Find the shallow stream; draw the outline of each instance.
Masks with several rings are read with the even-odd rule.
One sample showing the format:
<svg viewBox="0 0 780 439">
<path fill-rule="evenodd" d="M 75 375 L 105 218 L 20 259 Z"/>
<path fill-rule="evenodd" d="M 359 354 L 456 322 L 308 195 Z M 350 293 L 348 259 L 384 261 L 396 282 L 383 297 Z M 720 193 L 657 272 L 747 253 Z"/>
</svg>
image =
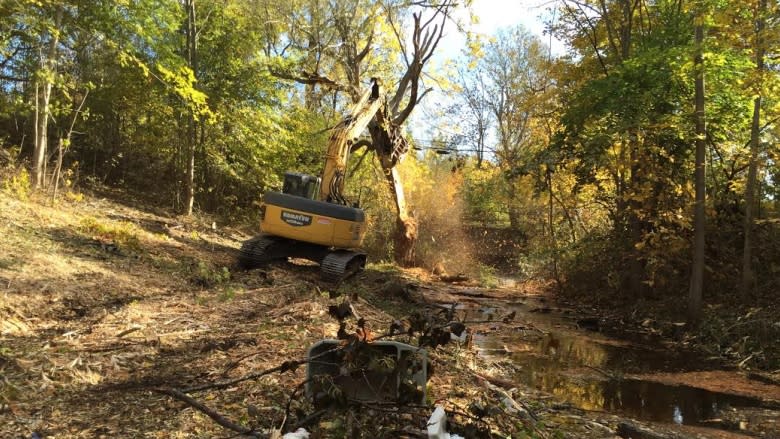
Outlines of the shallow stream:
<svg viewBox="0 0 780 439">
<path fill-rule="evenodd" d="M 466 321 L 501 321 L 502 317 L 513 311 L 517 314 L 511 323 L 479 324 L 473 341 L 480 355 L 502 367 L 516 381 L 553 395 L 559 400 L 587 410 L 601 410 L 635 419 L 682 425 L 692 425 L 731 430 L 742 430 L 747 433 L 759 433 L 778 425 L 773 418 L 780 419 L 780 412 L 776 397 L 780 392 L 778 386 L 750 382 L 738 371 L 726 368 L 714 361 L 693 353 L 673 349 L 647 337 L 611 337 L 599 332 L 598 322 L 552 306 L 542 297 L 527 297 L 510 302 L 486 299 L 479 304 L 464 307 Z M 721 383 L 704 383 L 687 377 L 704 373 L 709 380 L 717 379 Z M 743 413 L 754 409 L 763 414 L 759 421 Z M 755 430 L 751 424 L 762 423 L 760 430 Z M 746 388 L 753 391 L 736 391 Z"/>
</svg>

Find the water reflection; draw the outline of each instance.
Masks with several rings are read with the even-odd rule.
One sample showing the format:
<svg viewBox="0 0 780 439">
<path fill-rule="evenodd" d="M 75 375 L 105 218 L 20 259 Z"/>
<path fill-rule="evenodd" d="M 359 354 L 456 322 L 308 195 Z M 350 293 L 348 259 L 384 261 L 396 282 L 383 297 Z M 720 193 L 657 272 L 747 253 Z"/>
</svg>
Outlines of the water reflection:
<svg viewBox="0 0 780 439">
<path fill-rule="evenodd" d="M 730 406 L 758 406 L 761 402 L 748 398 L 711 392 L 693 387 L 664 385 L 656 382 L 619 378 L 626 373 L 666 370 L 684 370 L 683 365 L 697 364 L 678 354 L 638 347 L 601 343 L 598 337 L 593 338 L 572 332 L 554 331 L 535 338 L 520 334 L 498 337 L 486 335 L 476 337 L 475 341 L 485 356 L 492 357 L 510 358 L 516 370 L 515 375 L 516 380 L 554 395 L 579 407 L 589 410 L 604 410 L 623 414 L 639 419 L 680 424 L 696 425 L 705 420 L 717 417 L 719 409 Z"/>
</svg>

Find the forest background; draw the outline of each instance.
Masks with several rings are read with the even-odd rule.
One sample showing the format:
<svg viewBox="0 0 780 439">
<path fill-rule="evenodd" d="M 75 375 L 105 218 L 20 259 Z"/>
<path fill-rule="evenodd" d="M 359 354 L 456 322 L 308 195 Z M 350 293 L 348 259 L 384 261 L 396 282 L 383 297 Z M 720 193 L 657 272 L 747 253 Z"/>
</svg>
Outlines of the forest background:
<svg viewBox="0 0 780 439">
<path fill-rule="evenodd" d="M 223 223 L 254 222 L 261 193 L 278 188 L 287 170 L 319 174 L 328 133 L 374 76 L 391 90 L 393 112 L 403 121 L 412 116 L 406 136 L 413 148 L 399 166 L 418 232 L 413 263 L 488 278 L 501 271 L 517 277 L 547 279 L 564 294 L 605 307 L 623 305 L 675 320 L 688 319 L 710 331 L 715 341 L 725 330 L 734 340 L 749 332 L 752 341 L 718 347 L 742 359 L 780 331 L 770 314 L 780 288 L 780 70 L 780 11 L 775 0 L 728 1 L 560 0 L 533 11 L 547 17 L 546 39 L 519 26 L 497 30 L 493 35 L 473 34 L 471 2 L 396 0 L 135 0 L 131 1 L 5 0 L 0 5 L 0 150 L 2 189 L 19 197 L 46 196 L 52 203 L 79 202 L 79 191 L 111 187 L 185 214 L 208 213 Z M 395 209 L 381 164 L 369 150 L 361 150 L 350 160 L 349 189 L 369 213 L 368 249 L 374 260 L 392 260 Z M 456 34 L 464 35 L 463 53 L 448 62 L 429 62 L 442 40 Z M 763 349 L 754 361 L 765 367 L 776 366 L 777 356 Z M 548 37 L 554 37 L 564 50 L 551 51 Z"/>
</svg>

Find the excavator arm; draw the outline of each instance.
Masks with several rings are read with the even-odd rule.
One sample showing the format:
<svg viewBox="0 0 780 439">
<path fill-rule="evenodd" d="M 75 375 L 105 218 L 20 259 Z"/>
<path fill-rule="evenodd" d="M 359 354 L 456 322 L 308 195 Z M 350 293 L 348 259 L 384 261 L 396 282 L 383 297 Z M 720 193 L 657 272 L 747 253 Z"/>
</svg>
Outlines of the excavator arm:
<svg viewBox="0 0 780 439">
<path fill-rule="evenodd" d="M 271 261 L 291 257 L 308 259 L 320 264 L 323 279 L 336 282 L 363 268 L 366 261 L 366 254 L 360 250 L 366 231 L 366 220 L 364 211 L 354 206 L 349 206 L 343 194 L 348 155 L 361 145 L 359 137 L 373 120 L 382 119 L 380 109 L 384 102 L 382 90 L 378 80 L 373 80 L 373 85 L 351 109 L 350 113 L 335 127 L 328 143 L 323 172 L 320 179 L 310 175 L 291 172 L 285 174 L 282 192 L 269 191 L 265 193 L 260 212 L 261 222 L 261 234 L 243 243 L 240 252 L 239 263 L 246 268 L 259 267 Z M 392 173 L 395 193 L 401 193 L 397 174 L 393 168 Z M 405 149 L 392 147 L 394 157 L 399 157 Z M 402 198 L 397 198 L 400 211 L 405 211 Z M 402 138 L 391 145 L 406 145 Z M 320 185 L 318 196 L 314 196 L 318 181 Z M 387 147 L 383 147 L 379 155 L 384 157 Z M 371 128 L 385 129 L 383 125 Z M 398 131 L 396 127 L 389 137 Z"/>
<path fill-rule="evenodd" d="M 347 201 L 343 194 L 348 158 L 352 146 L 356 144 L 360 135 L 366 128 L 382 105 L 384 92 L 377 79 L 372 79 L 373 84 L 371 88 L 364 93 L 361 98 L 352 108 L 349 114 L 343 118 L 335 128 L 333 133 L 330 137 L 326 153 L 319 194 L 319 200 L 346 205 Z"/>
</svg>

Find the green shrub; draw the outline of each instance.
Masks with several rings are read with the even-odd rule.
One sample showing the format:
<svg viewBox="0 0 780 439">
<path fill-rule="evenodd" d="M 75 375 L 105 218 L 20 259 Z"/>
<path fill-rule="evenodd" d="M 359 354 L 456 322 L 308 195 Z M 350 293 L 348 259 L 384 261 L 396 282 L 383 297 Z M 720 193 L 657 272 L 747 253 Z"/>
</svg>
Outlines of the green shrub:
<svg viewBox="0 0 780 439">
<path fill-rule="evenodd" d="M 22 168 L 21 170 L 10 172 L 10 176 L 3 182 L 3 190 L 14 197 L 21 200 L 27 200 L 31 189 L 31 183 L 29 174 L 26 169 Z"/>
<path fill-rule="evenodd" d="M 115 223 L 104 223 L 91 216 L 87 216 L 81 219 L 79 228 L 84 233 L 92 236 L 92 237 L 101 241 L 108 241 L 123 250 L 141 251 L 141 246 L 140 241 L 138 237 L 139 231 L 138 227 L 132 223 L 124 221 Z"/>
<path fill-rule="evenodd" d="M 194 266 L 191 278 L 195 284 L 208 288 L 227 283 L 231 278 L 231 273 L 227 267 L 218 267 L 220 268 L 213 267 L 202 261 L 198 261 L 197 265 Z"/>
</svg>

